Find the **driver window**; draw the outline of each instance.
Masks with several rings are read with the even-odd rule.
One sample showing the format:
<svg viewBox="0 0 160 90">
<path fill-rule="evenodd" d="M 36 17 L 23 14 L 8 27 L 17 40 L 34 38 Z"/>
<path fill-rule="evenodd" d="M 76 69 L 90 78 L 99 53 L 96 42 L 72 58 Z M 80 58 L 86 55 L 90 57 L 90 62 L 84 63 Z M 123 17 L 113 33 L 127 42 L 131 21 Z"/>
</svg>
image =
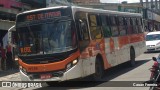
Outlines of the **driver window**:
<svg viewBox="0 0 160 90">
<path fill-rule="evenodd" d="M 77 12 L 76 15 L 76 24 L 78 31 L 78 36 L 80 41 L 87 40 L 89 40 L 89 34 L 87 24 L 86 13 L 84 12 Z"/>
<path fill-rule="evenodd" d="M 86 17 L 86 13 L 84 12 L 77 12 L 75 18 L 76 16 L 76 24 L 78 36 L 79 43 L 80 49 L 81 52 L 83 50 L 88 46 L 90 38 L 89 37 L 89 33 L 87 21 Z"/>
<path fill-rule="evenodd" d="M 80 39 L 83 40 L 89 40 L 89 38 L 87 26 L 86 20 L 83 20 L 79 19 L 79 26 L 80 32 L 79 30 L 80 34 Z"/>
</svg>

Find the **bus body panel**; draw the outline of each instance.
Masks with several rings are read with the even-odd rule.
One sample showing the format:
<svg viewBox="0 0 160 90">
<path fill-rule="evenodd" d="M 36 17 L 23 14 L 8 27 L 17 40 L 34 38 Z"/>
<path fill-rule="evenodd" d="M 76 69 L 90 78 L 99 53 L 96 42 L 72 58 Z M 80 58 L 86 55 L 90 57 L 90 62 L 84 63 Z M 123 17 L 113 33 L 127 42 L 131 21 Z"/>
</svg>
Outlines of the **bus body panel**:
<svg viewBox="0 0 160 90">
<path fill-rule="evenodd" d="M 125 62 L 130 60 L 130 50 L 131 46 L 133 46 L 135 50 L 136 57 L 143 53 L 145 49 L 145 44 L 144 39 L 145 41 L 144 34 L 142 33 L 140 34 L 130 35 L 126 36 L 114 37 L 109 38 L 105 38 L 105 50 L 106 56 L 108 60 L 112 67 L 113 66 L 114 66 Z M 113 47 L 111 43 L 113 43 L 114 46 Z"/>
</svg>

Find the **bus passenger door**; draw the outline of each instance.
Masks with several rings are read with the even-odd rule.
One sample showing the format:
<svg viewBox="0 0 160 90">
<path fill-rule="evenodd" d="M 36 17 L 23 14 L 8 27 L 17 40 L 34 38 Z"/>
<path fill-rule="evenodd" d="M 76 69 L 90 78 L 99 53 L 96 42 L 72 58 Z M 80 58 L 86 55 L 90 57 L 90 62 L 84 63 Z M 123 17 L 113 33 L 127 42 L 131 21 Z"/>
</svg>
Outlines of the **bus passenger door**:
<svg viewBox="0 0 160 90">
<path fill-rule="evenodd" d="M 90 44 L 89 32 L 87 23 L 86 14 L 85 12 L 77 12 L 76 15 L 76 24 L 78 36 L 79 47 L 80 53 L 81 53 L 80 58 L 82 62 L 83 77 L 84 76 L 90 75 L 90 59 L 88 50 L 89 42 Z"/>
</svg>

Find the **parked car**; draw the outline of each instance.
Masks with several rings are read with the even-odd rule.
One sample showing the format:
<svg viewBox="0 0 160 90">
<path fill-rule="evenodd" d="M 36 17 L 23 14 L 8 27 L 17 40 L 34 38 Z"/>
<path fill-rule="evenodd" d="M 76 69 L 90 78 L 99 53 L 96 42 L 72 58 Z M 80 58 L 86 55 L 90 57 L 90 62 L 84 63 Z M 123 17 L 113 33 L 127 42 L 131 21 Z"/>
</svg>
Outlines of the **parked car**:
<svg viewBox="0 0 160 90">
<path fill-rule="evenodd" d="M 146 44 L 147 52 L 152 51 L 160 51 L 160 31 L 157 31 L 153 32 L 149 32 L 146 36 Z"/>
</svg>

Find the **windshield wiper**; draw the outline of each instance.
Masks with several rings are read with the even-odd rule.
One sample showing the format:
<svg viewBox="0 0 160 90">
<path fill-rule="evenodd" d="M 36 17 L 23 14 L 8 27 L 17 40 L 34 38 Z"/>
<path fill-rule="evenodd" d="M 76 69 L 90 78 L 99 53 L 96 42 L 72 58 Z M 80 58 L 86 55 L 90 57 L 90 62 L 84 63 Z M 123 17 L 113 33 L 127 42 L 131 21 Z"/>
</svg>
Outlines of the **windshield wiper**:
<svg viewBox="0 0 160 90">
<path fill-rule="evenodd" d="M 55 23 L 61 20 L 59 19 L 55 19 L 53 22 Z"/>
<path fill-rule="evenodd" d="M 34 34 L 33 34 L 29 25 L 30 24 L 26 24 L 27 27 L 30 34 L 33 39 L 34 39 Z"/>
<path fill-rule="evenodd" d="M 26 24 L 27 27 L 29 32 L 29 34 L 28 38 L 30 35 L 33 40 L 32 43 L 33 41 L 33 45 L 36 45 L 36 39 L 29 25 L 30 24 Z"/>
</svg>

